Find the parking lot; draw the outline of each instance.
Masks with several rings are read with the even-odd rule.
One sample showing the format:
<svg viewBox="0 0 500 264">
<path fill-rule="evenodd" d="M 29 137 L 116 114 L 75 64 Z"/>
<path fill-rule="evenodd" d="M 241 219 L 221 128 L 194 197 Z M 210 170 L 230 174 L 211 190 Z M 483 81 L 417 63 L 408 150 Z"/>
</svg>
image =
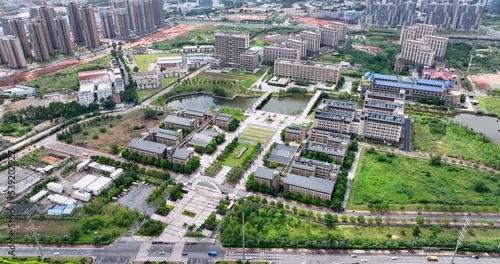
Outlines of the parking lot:
<svg viewBox="0 0 500 264">
<path fill-rule="evenodd" d="M 147 197 L 148 197 L 155 187 L 151 185 L 139 184 L 139 187 L 132 186 L 128 194 L 118 199 L 118 203 L 123 207 L 130 209 L 137 209 L 139 212 L 148 214 L 149 215 L 153 214 L 155 210 L 155 206 L 148 205 L 146 201 Z"/>
</svg>

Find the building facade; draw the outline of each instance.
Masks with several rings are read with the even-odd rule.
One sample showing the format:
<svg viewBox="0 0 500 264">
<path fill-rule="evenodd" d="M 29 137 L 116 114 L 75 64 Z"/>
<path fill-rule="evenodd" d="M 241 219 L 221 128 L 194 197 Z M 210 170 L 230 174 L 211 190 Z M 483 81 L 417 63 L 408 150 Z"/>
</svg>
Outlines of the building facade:
<svg viewBox="0 0 500 264">
<path fill-rule="evenodd" d="M 302 39 L 302 40 L 306 42 L 306 50 L 314 53 L 319 52 L 321 43 L 321 32 L 317 31 L 303 31 L 299 33 Z"/>
<path fill-rule="evenodd" d="M 241 54 L 246 51 L 249 47 L 249 33 L 226 31 L 220 31 L 215 34 L 215 49 L 216 57 L 222 59 L 224 63 L 229 66 L 239 67 L 240 65 Z"/>
<path fill-rule="evenodd" d="M 71 38 L 70 29 L 70 28 L 66 19 L 61 16 L 57 16 L 54 20 L 56 32 L 56 39 L 58 44 L 59 50 L 62 54 L 70 54 L 70 55 L 74 54 L 73 43 Z"/>
<path fill-rule="evenodd" d="M 46 40 L 44 28 L 42 23 L 35 18 L 35 20 L 26 24 L 27 28 L 31 42 L 32 47 L 34 56 L 37 61 L 50 61 L 50 54 L 48 44 Z"/>
<path fill-rule="evenodd" d="M 321 63 L 299 60 L 279 59 L 275 61 L 275 69 L 274 73 L 276 77 L 277 76 L 289 78 L 300 78 L 315 82 L 328 82 L 337 83 L 340 79 L 340 65 L 334 64 Z"/>
<path fill-rule="evenodd" d="M 252 50 L 248 49 L 240 54 L 240 70 L 253 72 L 259 65 L 259 54 L 258 50 Z"/>
<path fill-rule="evenodd" d="M 277 60 L 278 59 L 283 59 L 300 60 L 301 58 L 301 51 L 297 49 L 281 47 L 271 47 L 265 46 L 263 49 L 263 61 L 266 62 L 273 62 Z"/>
<path fill-rule="evenodd" d="M 98 12 L 101 20 L 101 25 L 104 38 L 112 39 L 116 38 L 116 32 L 115 25 L 113 19 L 113 12 L 109 10 L 102 10 Z"/>
<path fill-rule="evenodd" d="M 156 71 L 149 71 L 147 72 L 138 72 L 134 73 L 134 78 L 137 84 L 137 88 L 140 90 L 147 89 L 157 89 L 162 87 L 162 80 L 159 75 Z"/>
<path fill-rule="evenodd" d="M 86 47 L 90 49 L 94 49 L 100 46 L 100 43 L 96 21 L 94 8 L 90 5 L 85 5 L 80 8 L 80 15 L 83 27 L 83 35 Z"/>
<path fill-rule="evenodd" d="M 18 38 L 11 36 L 4 36 L 0 38 L 0 51 L 2 59 L 10 68 L 26 68 L 27 66 L 26 60 L 24 55 L 20 41 Z"/>
<path fill-rule="evenodd" d="M 430 43 L 423 40 L 407 40 L 402 43 L 402 46 L 400 60 L 404 62 L 419 66 L 429 66 L 433 65 L 436 53 L 431 47 Z"/>
<path fill-rule="evenodd" d="M 84 43 L 85 41 L 83 33 L 83 23 L 80 16 L 80 9 L 79 4 L 78 4 L 74 2 L 70 2 L 67 7 L 67 12 L 69 19 L 73 35 L 73 41 L 77 43 Z"/>
<path fill-rule="evenodd" d="M 24 22 L 21 18 L 16 18 L 8 21 L 9 24 L 14 36 L 19 39 L 23 52 L 24 56 L 32 56 L 31 49 L 31 45 L 30 45 Z"/>
</svg>

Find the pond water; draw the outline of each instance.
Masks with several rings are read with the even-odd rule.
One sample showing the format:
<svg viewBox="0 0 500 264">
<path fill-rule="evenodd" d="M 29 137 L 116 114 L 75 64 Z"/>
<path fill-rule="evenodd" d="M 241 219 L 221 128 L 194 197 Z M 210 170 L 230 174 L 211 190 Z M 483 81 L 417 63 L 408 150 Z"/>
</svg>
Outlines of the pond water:
<svg viewBox="0 0 500 264">
<path fill-rule="evenodd" d="M 188 108 L 205 111 L 210 109 L 211 107 L 215 107 L 219 108 L 223 106 L 238 108 L 245 110 L 251 107 L 258 99 L 254 97 L 249 98 L 247 97 L 237 97 L 233 100 L 225 99 L 214 98 L 209 95 L 191 95 L 193 96 L 180 97 L 171 101 L 166 104 L 169 106 L 175 108 Z"/>
<path fill-rule="evenodd" d="M 167 105 L 174 108 L 190 108 L 204 111 L 210 109 L 211 107 L 215 107 L 219 108 L 223 106 L 238 108 L 245 110 L 249 108 L 257 101 L 257 97 L 236 97 L 234 100 L 214 98 L 209 95 L 191 95 L 193 96 L 180 97 L 176 99 L 169 101 Z M 292 97 L 277 98 L 271 97 L 259 110 L 281 114 L 296 115 L 301 114 L 306 107 L 311 98 L 307 96 L 290 96 Z"/>
<path fill-rule="evenodd" d="M 486 116 L 462 113 L 455 116 L 453 120 L 471 128 L 475 131 L 482 133 L 487 136 L 500 143 L 500 122 L 497 118 Z"/>
</svg>

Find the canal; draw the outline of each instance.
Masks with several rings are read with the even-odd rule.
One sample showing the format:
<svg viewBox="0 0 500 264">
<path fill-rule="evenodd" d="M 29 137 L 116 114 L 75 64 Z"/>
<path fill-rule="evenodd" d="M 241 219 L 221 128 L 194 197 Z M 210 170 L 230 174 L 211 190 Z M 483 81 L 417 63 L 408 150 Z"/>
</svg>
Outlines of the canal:
<svg viewBox="0 0 500 264">
<path fill-rule="evenodd" d="M 462 113 L 455 116 L 452 120 L 460 123 L 465 126 L 467 126 L 471 128 L 475 131 L 479 132 L 496 141 L 500 144 L 500 122 L 497 118 L 488 116 L 477 115 L 465 113 Z"/>
</svg>

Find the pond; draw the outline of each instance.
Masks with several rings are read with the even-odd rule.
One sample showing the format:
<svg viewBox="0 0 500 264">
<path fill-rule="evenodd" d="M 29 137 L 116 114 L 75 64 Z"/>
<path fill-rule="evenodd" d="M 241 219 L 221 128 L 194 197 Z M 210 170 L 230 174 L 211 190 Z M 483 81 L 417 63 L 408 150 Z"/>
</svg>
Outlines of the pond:
<svg viewBox="0 0 500 264">
<path fill-rule="evenodd" d="M 453 120 L 471 128 L 475 131 L 482 133 L 487 136 L 500 143 L 500 122 L 497 118 L 493 117 L 463 113 L 455 116 Z"/>
<path fill-rule="evenodd" d="M 233 100 L 225 99 L 214 98 L 210 95 L 191 95 L 193 96 L 180 97 L 173 100 L 167 103 L 167 107 L 168 106 L 175 108 L 188 108 L 205 111 L 210 109 L 212 107 L 220 108 L 223 106 L 238 108 L 245 110 L 249 108 L 257 101 L 257 97 L 237 97 Z"/>
<path fill-rule="evenodd" d="M 245 110 L 251 107 L 259 99 L 255 97 L 236 97 L 234 100 L 214 98 L 210 95 L 200 94 L 177 98 L 168 102 L 167 105 L 174 108 L 190 108 L 205 111 L 213 107 L 221 108 L 223 106 L 238 108 Z M 262 106 L 259 110 L 281 114 L 296 115 L 301 114 L 306 107 L 311 98 L 307 96 L 293 96 L 289 97 L 279 98 L 272 97 L 266 102 Z"/>
</svg>

